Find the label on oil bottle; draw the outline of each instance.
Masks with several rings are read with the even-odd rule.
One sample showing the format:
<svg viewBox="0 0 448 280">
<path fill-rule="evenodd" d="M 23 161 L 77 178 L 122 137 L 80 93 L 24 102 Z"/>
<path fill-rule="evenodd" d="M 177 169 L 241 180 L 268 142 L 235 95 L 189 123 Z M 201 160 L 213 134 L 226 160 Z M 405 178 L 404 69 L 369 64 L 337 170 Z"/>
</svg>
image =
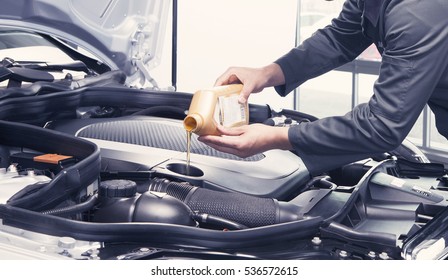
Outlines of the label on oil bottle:
<svg viewBox="0 0 448 280">
<path fill-rule="evenodd" d="M 218 97 L 218 101 L 215 108 L 214 114 L 214 118 L 216 122 L 225 127 L 230 127 L 234 126 L 238 124 L 246 123 L 246 114 L 245 110 L 246 110 L 244 105 L 239 103 L 237 94 L 226 96 L 222 96 Z"/>
</svg>

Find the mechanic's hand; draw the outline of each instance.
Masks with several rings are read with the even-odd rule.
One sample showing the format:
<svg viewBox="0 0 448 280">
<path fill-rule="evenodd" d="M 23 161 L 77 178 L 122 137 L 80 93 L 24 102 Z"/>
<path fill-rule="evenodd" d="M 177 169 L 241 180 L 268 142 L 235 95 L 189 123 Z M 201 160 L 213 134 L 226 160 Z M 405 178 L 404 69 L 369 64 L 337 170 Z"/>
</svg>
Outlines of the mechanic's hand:
<svg viewBox="0 0 448 280">
<path fill-rule="evenodd" d="M 208 135 L 198 137 L 198 140 L 222 152 L 230 153 L 243 158 L 251 156 L 272 149 L 279 149 L 288 150 L 293 149 L 288 138 L 288 127 L 276 127 L 259 124 L 252 124 L 231 128 L 227 128 L 222 126 L 218 126 L 218 131 L 222 136 Z"/>
<path fill-rule="evenodd" d="M 250 94 L 253 93 L 257 93 L 261 91 L 266 87 L 279 85 L 284 84 L 285 80 L 283 73 L 279 65 L 273 63 L 263 67 L 259 68 L 237 67 L 231 67 L 226 70 L 215 82 L 215 86 L 218 86 L 230 84 L 236 84 L 238 83 L 243 84 L 243 88 L 240 94 L 239 102 L 242 104 L 246 103 Z"/>
</svg>

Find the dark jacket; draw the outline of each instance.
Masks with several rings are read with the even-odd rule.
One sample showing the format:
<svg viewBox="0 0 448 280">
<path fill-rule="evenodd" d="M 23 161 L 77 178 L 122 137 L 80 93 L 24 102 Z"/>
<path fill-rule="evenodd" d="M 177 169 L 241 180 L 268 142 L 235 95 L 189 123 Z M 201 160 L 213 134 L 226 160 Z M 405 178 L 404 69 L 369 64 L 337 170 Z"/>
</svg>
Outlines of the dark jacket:
<svg viewBox="0 0 448 280">
<path fill-rule="evenodd" d="M 373 95 L 368 103 L 360 104 L 344 116 L 327 117 L 311 123 L 306 123 L 290 128 L 289 138 L 293 146 L 311 173 L 315 174 L 381 153 L 392 150 L 400 145 L 413 126 L 425 105 L 429 104 L 436 117 L 436 126 L 441 134 L 448 138 L 448 0 L 347 0 L 338 18 L 334 19 L 331 25 L 315 33 L 311 38 L 276 61 L 282 69 L 286 80 L 285 84 L 275 88 L 280 95 L 285 95 L 306 81 L 353 60 L 373 42 L 382 53 L 382 59 L 379 76 L 373 87 Z"/>
</svg>

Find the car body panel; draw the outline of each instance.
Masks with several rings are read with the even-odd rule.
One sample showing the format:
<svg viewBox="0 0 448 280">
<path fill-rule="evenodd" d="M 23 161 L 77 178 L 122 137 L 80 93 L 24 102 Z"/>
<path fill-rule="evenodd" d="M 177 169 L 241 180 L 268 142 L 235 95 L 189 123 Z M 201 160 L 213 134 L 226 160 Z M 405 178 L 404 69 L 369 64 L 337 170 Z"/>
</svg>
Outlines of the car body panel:
<svg viewBox="0 0 448 280">
<path fill-rule="evenodd" d="M 163 46 L 163 41 L 171 1 L 154 0 L 150 1 L 141 0 L 137 1 L 114 0 L 110 1 L 66 0 L 57 1 L 43 0 L 36 1 L 16 0 L 2 1 L 2 8 L 0 12 L 0 26 L 20 28 L 50 35 L 82 48 L 113 69 L 121 69 L 128 77 L 128 84 L 136 83 L 145 84 L 149 78 L 149 71 L 159 63 Z"/>
</svg>

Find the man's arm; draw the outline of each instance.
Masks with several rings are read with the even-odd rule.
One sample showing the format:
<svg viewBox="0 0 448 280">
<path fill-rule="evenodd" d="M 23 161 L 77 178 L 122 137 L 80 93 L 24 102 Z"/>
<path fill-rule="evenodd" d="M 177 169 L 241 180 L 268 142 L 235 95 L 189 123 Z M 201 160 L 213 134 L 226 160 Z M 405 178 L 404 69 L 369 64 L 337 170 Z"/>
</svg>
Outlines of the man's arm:
<svg viewBox="0 0 448 280">
<path fill-rule="evenodd" d="M 362 34 L 361 19 L 362 12 L 358 7 L 356 0 L 350 0 L 345 2 L 342 10 L 339 16 L 333 20 L 331 25 L 317 31 L 300 45 L 274 62 L 281 67 L 285 77 L 285 84 L 276 87 L 277 92 L 282 96 L 286 95 L 301 84 L 309 79 L 316 77 L 355 59 L 363 51 L 373 42 Z"/>
<path fill-rule="evenodd" d="M 326 118 L 310 123 L 305 123 L 289 129 L 289 140 L 312 174 L 316 174 L 336 167 L 381 153 L 389 151 L 400 145 L 411 129 L 444 73 L 446 73 L 448 65 L 448 16 L 448 6 L 445 0 L 422 1 L 414 0 L 403 1 L 397 0 L 391 0 L 384 15 L 384 36 L 385 49 L 378 79 L 375 83 L 373 90 L 374 94 L 368 103 L 359 105 L 344 116 Z"/>
</svg>

